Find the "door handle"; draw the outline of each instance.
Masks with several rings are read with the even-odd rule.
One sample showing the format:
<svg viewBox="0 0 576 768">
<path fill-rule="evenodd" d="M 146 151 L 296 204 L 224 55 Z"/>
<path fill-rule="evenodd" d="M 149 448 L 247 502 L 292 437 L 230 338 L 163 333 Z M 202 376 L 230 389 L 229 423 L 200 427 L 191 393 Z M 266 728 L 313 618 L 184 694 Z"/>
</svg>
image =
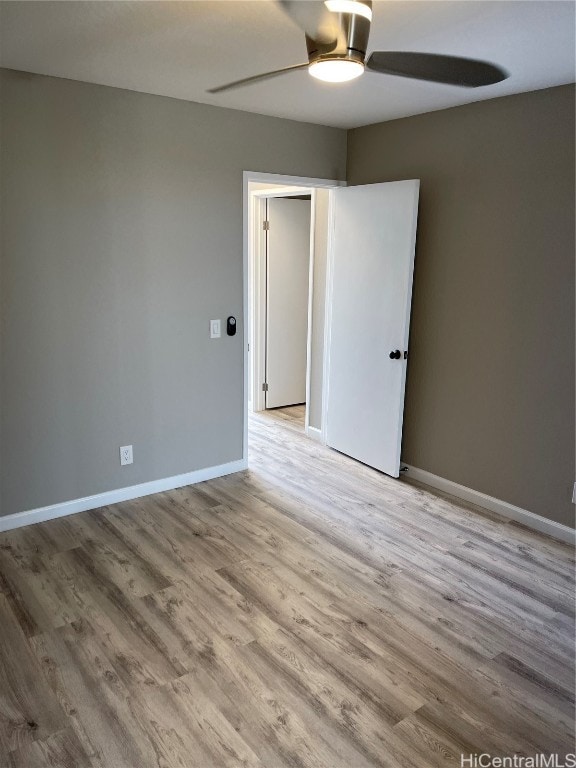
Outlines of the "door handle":
<svg viewBox="0 0 576 768">
<path fill-rule="evenodd" d="M 391 351 L 389 355 L 390 359 L 399 359 L 401 358 L 401 354 L 400 350 L 394 350 L 396 351 Z"/>
</svg>

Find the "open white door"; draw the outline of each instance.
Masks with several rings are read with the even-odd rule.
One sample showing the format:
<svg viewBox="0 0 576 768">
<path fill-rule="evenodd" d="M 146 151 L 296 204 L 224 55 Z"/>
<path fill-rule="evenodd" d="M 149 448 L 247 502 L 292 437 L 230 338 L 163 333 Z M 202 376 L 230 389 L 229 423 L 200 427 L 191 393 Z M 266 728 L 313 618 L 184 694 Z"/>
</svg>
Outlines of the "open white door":
<svg viewBox="0 0 576 768">
<path fill-rule="evenodd" d="M 266 409 L 304 403 L 306 399 L 307 337 L 309 282 L 311 201 L 282 197 L 268 199 L 267 276 L 266 370 Z"/>
<path fill-rule="evenodd" d="M 412 180 L 343 188 L 333 191 L 333 227 L 330 334 L 327 417 L 327 442 L 329 446 L 394 477 L 399 476 L 406 371 L 419 188 L 419 181 Z"/>
</svg>

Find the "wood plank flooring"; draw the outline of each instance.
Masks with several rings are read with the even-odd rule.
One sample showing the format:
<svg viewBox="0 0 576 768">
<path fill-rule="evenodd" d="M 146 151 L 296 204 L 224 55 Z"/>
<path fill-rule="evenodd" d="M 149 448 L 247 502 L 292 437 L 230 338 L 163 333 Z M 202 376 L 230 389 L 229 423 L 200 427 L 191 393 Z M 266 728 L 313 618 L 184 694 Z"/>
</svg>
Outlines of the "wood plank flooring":
<svg viewBox="0 0 576 768">
<path fill-rule="evenodd" d="M 0 768 L 285 768 L 416 768 L 460 766 L 460 754 L 486 753 L 497 755 L 574 752 L 574 561 L 570 547 L 415 485 L 390 479 L 305 438 L 302 425 L 303 409 L 294 407 L 252 417 L 250 471 L 194 486 L 0 534 Z"/>
</svg>

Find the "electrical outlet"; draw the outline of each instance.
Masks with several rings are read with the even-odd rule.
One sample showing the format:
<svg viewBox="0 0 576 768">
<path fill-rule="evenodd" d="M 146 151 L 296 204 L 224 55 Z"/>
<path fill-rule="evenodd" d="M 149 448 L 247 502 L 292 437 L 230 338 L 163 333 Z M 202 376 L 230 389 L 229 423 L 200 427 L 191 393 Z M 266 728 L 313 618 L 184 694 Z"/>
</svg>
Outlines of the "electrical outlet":
<svg viewBox="0 0 576 768">
<path fill-rule="evenodd" d="M 129 465 L 133 463 L 133 445 L 126 446 L 120 447 L 120 462 L 121 466 Z"/>
<path fill-rule="evenodd" d="M 215 338 L 221 338 L 221 322 L 219 318 L 214 320 L 210 320 L 210 338 L 214 339 Z"/>
<path fill-rule="evenodd" d="M 572 499 L 572 503 L 576 504 L 576 483 L 575 481 L 573 488 Z"/>
</svg>

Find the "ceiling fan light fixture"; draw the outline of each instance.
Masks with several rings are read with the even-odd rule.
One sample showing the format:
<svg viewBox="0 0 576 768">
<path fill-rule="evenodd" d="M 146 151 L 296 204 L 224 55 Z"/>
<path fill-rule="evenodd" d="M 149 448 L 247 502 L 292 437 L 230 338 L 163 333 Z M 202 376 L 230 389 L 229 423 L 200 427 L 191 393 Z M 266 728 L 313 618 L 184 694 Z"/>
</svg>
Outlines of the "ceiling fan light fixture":
<svg viewBox="0 0 576 768">
<path fill-rule="evenodd" d="M 360 0 L 325 0 L 325 6 L 330 12 L 337 13 L 344 13 L 355 14 L 363 16 L 372 22 L 372 11 L 371 7 Z"/>
<path fill-rule="evenodd" d="M 325 59 L 311 63 L 308 69 L 311 76 L 319 80 L 326 82 L 338 83 L 352 80 L 360 76 L 364 71 L 364 65 L 360 62 L 347 59 Z"/>
</svg>

